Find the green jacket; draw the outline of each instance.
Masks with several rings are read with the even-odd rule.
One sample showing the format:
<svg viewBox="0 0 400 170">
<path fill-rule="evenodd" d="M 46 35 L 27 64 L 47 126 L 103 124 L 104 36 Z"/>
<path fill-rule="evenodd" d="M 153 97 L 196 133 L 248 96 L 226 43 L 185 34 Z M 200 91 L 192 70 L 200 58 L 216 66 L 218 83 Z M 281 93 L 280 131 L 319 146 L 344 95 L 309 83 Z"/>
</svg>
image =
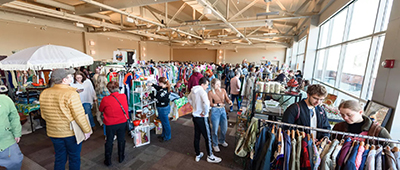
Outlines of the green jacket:
<svg viewBox="0 0 400 170">
<path fill-rule="evenodd" d="M 21 129 L 20 118 L 15 106 L 14 102 L 7 96 L 5 95 L 0 95 L 0 152 L 4 151 L 6 149 L 15 143 L 16 143 L 15 138 L 17 137 L 21 137 Z"/>
</svg>

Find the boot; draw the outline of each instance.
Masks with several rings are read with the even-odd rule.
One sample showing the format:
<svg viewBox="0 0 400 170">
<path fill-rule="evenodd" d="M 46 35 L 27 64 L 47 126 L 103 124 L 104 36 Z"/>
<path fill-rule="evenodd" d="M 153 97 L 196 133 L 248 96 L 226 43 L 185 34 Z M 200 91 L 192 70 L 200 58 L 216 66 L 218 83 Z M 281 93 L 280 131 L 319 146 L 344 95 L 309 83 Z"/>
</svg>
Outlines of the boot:
<svg viewBox="0 0 400 170">
<path fill-rule="evenodd" d="M 106 166 L 110 166 L 112 164 L 111 160 L 112 150 L 112 145 L 111 148 L 109 148 L 105 147 L 105 158 L 104 163 Z"/>
<path fill-rule="evenodd" d="M 125 149 L 125 141 L 121 142 L 118 142 L 118 149 L 119 163 L 122 163 L 123 162 L 125 157 L 124 153 Z"/>
<path fill-rule="evenodd" d="M 106 153 L 104 163 L 106 166 L 110 166 L 112 164 L 111 159 L 111 155 L 107 155 Z"/>
</svg>

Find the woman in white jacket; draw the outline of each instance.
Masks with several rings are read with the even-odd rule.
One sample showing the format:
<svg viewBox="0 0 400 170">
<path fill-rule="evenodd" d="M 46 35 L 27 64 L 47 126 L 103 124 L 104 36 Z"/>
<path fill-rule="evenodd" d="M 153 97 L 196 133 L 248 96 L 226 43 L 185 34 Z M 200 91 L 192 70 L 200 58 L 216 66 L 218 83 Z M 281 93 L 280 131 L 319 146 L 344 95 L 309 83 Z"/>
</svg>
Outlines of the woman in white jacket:
<svg viewBox="0 0 400 170">
<path fill-rule="evenodd" d="M 79 93 L 82 104 L 85 111 L 85 114 L 88 114 L 89 119 L 91 127 L 94 128 L 95 126 L 94 120 L 91 109 L 92 108 L 92 104 L 97 100 L 96 93 L 94 89 L 93 85 L 90 80 L 86 78 L 85 74 L 83 72 L 77 71 L 74 76 L 74 83 L 71 84 L 72 87 L 77 88 L 77 92 Z"/>
</svg>

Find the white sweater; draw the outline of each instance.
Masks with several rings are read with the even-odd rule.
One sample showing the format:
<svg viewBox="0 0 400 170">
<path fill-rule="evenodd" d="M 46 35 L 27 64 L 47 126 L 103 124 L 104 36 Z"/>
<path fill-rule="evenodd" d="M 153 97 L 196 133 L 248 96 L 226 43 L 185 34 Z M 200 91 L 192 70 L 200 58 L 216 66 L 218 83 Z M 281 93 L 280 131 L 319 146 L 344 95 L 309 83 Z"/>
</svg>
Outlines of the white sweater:
<svg viewBox="0 0 400 170">
<path fill-rule="evenodd" d="M 192 106 L 193 107 L 193 111 L 192 115 L 195 117 L 209 117 L 210 103 L 208 96 L 205 90 L 199 85 L 192 87 L 191 93 L 188 96 L 188 100 L 189 102 Z M 201 115 L 203 112 L 203 116 Z"/>
</svg>

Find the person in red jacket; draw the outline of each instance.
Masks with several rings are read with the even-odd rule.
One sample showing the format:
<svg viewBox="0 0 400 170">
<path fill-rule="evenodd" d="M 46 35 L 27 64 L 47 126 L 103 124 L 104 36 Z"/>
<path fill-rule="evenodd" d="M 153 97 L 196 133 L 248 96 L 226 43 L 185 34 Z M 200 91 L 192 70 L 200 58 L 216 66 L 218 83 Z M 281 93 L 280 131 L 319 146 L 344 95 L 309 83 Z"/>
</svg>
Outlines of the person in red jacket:
<svg viewBox="0 0 400 170">
<path fill-rule="evenodd" d="M 108 89 L 111 94 L 103 98 L 98 111 L 103 112 L 104 119 L 103 123 L 105 124 L 106 128 L 106 135 L 107 139 L 105 145 L 105 159 L 104 163 L 107 167 L 111 165 L 111 159 L 113 144 L 113 139 L 114 135 L 117 135 L 118 145 L 118 150 L 119 162 L 122 163 L 125 157 L 124 155 L 125 145 L 125 132 L 127 124 L 126 123 L 129 118 L 128 109 L 128 105 L 127 98 L 125 94 L 119 94 L 119 85 L 116 81 L 112 81 L 107 84 Z M 125 110 L 123 112 L 122 108 Z"/>
<path fill-rule="evenodd" d="M 192 87 L 199 85 L 198 83 L 199 81 L 203 76 L 200 72 L 200 68 L 199 67 L 195 67 L 194 70 L 194 72 L 189 79 L 188 84 L 188 91 L 191 92 Z"/>
</svg>

